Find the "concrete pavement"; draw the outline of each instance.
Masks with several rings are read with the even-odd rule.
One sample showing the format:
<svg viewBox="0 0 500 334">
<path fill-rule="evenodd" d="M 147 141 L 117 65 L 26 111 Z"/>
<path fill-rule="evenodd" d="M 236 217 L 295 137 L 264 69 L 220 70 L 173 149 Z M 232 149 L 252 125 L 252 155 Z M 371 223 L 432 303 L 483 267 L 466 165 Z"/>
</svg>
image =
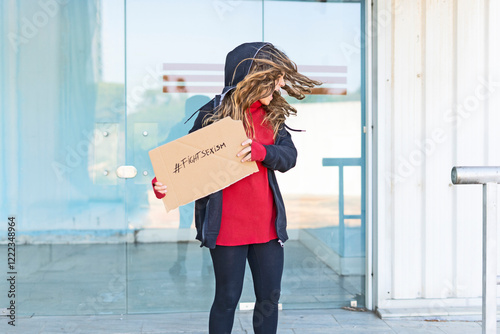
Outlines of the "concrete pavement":
<svg viewBox="0 0 500 334">
<path fill-rule="evenodd" d="M 178 334 L 182 333 L 197 334 L 207 334 L 208 312 L 203 312 L 187 313 L 144 314 L 124 315 L 72 316 L 45 316 L 23 317 L 16 319 L 16 328 L 7 324 L 8 318 L 0 317 L 0 333 L 44 334 L 65 333 L 111 333 Z M 341 309 L 318 309 L 314 310 L 284 310 L 280 312 L 279 329 L 278 334 L 309 334 L 354 333 L 451 333 L 464 334 L 481 333 L 481 323 L 476 320 L 461 321 L 453 320 L 437 320 L 433 321 L 417 320 L 413 318 L 380 319 L 372 312 L 358 312 Z M 232 334 L 252 334 L 252 312 L 246 311 L 239 311 L 236 316 Z"/>
</svg>

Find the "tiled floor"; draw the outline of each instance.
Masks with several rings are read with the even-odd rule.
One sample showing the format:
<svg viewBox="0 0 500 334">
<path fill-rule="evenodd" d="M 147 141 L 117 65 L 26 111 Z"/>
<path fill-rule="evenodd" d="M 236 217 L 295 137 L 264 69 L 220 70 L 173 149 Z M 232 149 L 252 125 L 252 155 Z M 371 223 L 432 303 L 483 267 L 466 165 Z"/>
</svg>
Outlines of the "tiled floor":
<svg viewBox="0 0 500 334">
<path fill-rule="evenodd" d="M 210 256 L 207 248 L 200 248 L 198 242 L 164 243 L 115 244 L 21 245 L 17 246 L 17 289 L 16 300 L 19 316 L 101 315 L 146 313 L 201 312 L 209 310 L 214 292 L 214 280 Z M 339 276 L 315 255 L 298 241 L 288 241 L 285 246 L 285 270 L 283 279 L 281 303 L 284 309 L 338 308 L 348 305 L 350 300 L 357 300 L 360 307 L 363 299 L 364 276 Z M 254 302 L 251 274 L 247 266 L 244 288 L 240 302 Z M 0 280 L 0 302 L 5 305 L 8 301 L 3 291 L 7 291 L 7 280 Z"/>
<path fill-rule="evenodd" d="M 45 245 L 19 245 L 17 249 L 17 266 L 16 299 L 17 311 L 16 328 L 8 325 L 9 318 L 0 317 L 0 333 L 165 333 L 207 333 L 208 312 L 213 295 L 213 277 L 210 257 L 206 249 L 200 249 L 197 242 L 182 243 Z M 429 321 L 410 319 L 380 319 L 371 312 L 357 312 L 340 309 L 353 299 L 362 302 L 364 276 L 343 277 L 338 275 L 298 241 L 289 241 L 286 246 L 282 301 L 284 310 L 280 312 L 279 334 L 359 333 L 481 333 L 481 323 L 477 321 Z M 248 311 L 238 311 L 232 334 L 253 333 L 251 321 L 252 313 Z M 248 270 L 241 302 L 253 302 L 251 275 Z M 3 306 L 7 304 L 6 294 L 1 291 L 7 291 L 7 280 L 0 280 L 0 300 Z"/>
</svg>

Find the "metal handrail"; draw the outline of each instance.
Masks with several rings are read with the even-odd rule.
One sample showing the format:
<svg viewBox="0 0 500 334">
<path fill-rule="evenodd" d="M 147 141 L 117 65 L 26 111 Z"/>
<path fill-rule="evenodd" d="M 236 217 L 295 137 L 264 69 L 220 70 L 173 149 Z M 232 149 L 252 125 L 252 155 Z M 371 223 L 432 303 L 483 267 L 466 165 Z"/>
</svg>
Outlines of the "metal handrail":
<svg viewBox="0 0 500 334">
<path fill-rule="evenodd" d="M 492 182 L 493 183 L 500 183 L 500 167 L 452 167 L 451 177 L 453 184 L 484 184 Z"/>
<path fill-rule="evenodd" d="M 483 260 L 482 269 L 483 273 L 482 288 L 482 333 L 485 334 L 497 333 L 496 314 L 497 305 L 496 297 L 497 293 L 496 290 L 498 282 L 497 274 L 497 189 L 500 182 L 500 167 L 470 167 L 453 167 L 451 174 L 452 183 L 457 185 L 466 184 L 483 184 L 483 190 Z"/>
</svg>

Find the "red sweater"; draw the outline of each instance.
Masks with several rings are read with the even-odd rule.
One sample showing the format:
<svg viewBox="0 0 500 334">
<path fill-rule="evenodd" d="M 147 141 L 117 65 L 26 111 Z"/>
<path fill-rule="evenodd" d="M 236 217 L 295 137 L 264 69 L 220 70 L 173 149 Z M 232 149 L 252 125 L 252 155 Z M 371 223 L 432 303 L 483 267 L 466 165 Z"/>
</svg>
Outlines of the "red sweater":
<svg viewBox="0 0 500 334">
<path fill-rule="evenodd" d="M 254 126 L 254 137 L 252 142 L 251 159 L 257 163 L 259 171 L 223 189 L 223 198 L 221 226 L 216 245 L 233 246 L 257 243 L 264 243 L 277 238 L 275 223 L 276 213 L 272 191 L 269 185 L 267 168 L 261 164 L 267 154 L 264 145 L 274 145 L 273 132 L 270 127 L 262 124 L 265 116 L 265 111 L 258 100 L 246 112 L 251 112 Z M 155 191 L 157 198 L 161 198 L 165 196 Z M 152 183 L 157 182 L 154 177 Z"/>
<path fill-rule="evenodd" d="M 223 201 L 221 226 L 216 245 L 232 246 L 259 243 L 264 243 L 277 238 L 276 228 L 274 223 L 276 215 L 274 205 L 273 193 L 269 185 L 267 168 L 261 165 L 267 152 L 264 146 L 274 144 L 273 131 L 269 126 L 261 125 L 266 113 L 258 100 L 251 106 L 247 112 L 251 112 L 254 126 L 254 136 L 252 144 L 252 160 L 257 162 L 259 171 L 237 182 L 223 190 Z"/>
</svg>

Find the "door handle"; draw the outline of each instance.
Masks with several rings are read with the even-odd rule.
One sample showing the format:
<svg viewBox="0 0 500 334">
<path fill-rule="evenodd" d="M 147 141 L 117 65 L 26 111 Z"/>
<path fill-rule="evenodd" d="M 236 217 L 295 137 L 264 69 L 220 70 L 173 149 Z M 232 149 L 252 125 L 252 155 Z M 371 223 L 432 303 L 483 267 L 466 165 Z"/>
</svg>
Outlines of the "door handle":
<svg viewBox="0 0 500 334">
<path fill-rule="evenodd" d="M 133 166 L 119 166 L 116 171 L 117 176 L 120 178 L 126 178 L 124 179 L 130 178 L 134 178 L 137 174 L 137 169 Z"/>
</svg>

